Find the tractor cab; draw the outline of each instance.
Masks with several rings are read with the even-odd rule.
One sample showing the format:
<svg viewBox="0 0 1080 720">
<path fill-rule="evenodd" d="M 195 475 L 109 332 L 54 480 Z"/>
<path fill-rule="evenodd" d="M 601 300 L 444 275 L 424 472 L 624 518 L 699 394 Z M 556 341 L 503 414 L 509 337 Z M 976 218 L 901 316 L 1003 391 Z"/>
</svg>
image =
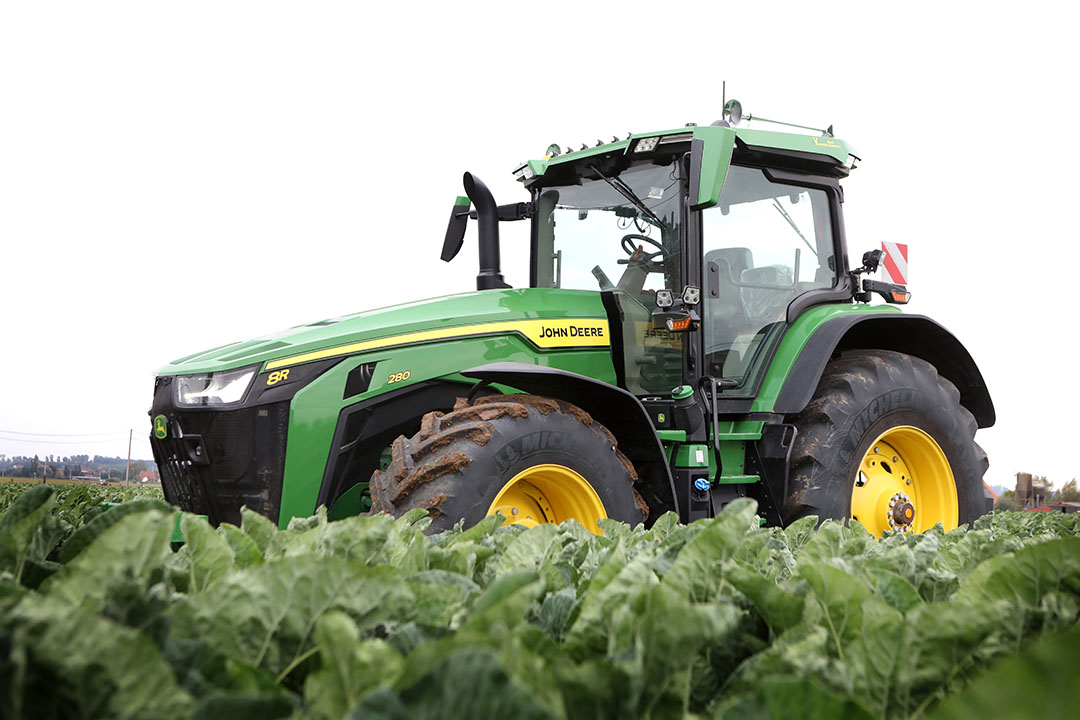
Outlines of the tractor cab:
<svg viewBox="0 0 1080 720">
<path fill-rule="evenodd" d="M 612 351 L 620 386 L 640 397 L 667 396 L 673 388 L 715 377 L 724 402 L 741 400 L 743 405 L 755 396 L 782 331 L 804 308 L 827 302 L 851 302 L 856 285 L 846 269 L 839 179 L 846 176 L 857 159 L 828 129 L 813 135 L 738 129 L 732 114 L 708 127 L 689 126 L 565 152 L 553 144 L 545 157 L 522 164 L 514 173 L 530 193 L 530 203 L 497 207 L 499 219 L 531 220 L 531 287 L 601 291 L 611 324 Z M 446 246 L 457 248 L 465 226 L 452 219 Z M 456 217 L 468 213 L 468 198 L 461 198 Z"/>
</svg>

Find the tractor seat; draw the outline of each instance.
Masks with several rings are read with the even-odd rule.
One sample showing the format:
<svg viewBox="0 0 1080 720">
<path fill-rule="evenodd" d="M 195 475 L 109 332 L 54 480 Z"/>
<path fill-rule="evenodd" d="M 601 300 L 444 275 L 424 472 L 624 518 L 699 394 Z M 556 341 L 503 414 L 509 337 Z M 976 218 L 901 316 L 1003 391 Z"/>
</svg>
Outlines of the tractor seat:
<svg viewBox="0 0 1080 720">
<path fill-rule="evenodd" d="M 704 290 L 707 335 L 705 339 L 708 352 L 721 352 L 729 348 L 739 334 L 745 331 L 745 319 L 738 287 L 732 282 L 753 266 L 752 251 L 747 248 L 737 247 L 712 250 L 704 255 L 706 283 Z"/>
<path fill-rule="evenodd" d="M 771 265 L 744 270 L 740 279 L 744 283 L 775 287 L 739 287 L 740 298 L 743 311 L 748 322 L 756 328 L 784 318 L 789 304 L 794 298 L 797 291 L 793 284 L 793 270 L 785 265 Z"/>
</svg>

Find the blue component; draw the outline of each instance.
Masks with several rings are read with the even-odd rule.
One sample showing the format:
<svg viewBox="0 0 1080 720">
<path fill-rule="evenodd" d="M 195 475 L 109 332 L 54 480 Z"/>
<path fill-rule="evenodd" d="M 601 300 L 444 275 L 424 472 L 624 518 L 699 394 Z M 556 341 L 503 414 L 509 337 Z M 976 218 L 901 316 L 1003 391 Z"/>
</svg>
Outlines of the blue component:
<svg viewBox="0 0 1080 720">
<path fill-rule="evenodd" d="M 696 489 L 700 491 L 705 492 L 709 490 L 710 486 L 708 479 L 704 478 L 699 478 L 694 481 L 694 485 Z"/>
</svg>

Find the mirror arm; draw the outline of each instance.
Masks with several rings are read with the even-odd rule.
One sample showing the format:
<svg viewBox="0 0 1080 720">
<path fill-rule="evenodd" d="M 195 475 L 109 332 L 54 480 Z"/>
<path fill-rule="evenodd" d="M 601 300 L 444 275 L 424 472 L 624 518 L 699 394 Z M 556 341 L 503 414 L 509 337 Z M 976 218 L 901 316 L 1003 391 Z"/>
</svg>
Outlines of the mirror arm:
<svg viewBox="0 0 1080 720">
<path fill-rule="evenodd" d="M 517 221 L 533 217 L 535 213 L 535 204 L 523 202 L 497 206 L 499 221 Z M 455 218 L 467 217 L 474 220 L 478 219 L 478 215 L 476 210 L 468 210 L 462 209 L 456 211 Z"/>
<path fill-rule="evenodd" d="M 535 214 L 536 207 L 534 202 L 521 202 L 497 206 L 499 221 L 517 221 L 532 218 Z"/>
</svg>

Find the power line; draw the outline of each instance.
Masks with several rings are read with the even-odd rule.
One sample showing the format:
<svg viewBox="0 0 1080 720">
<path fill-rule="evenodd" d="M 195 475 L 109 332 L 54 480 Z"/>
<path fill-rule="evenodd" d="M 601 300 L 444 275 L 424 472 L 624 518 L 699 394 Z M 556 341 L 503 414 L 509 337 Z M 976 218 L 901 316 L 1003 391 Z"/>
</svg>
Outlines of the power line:
<svg viewBox="0 0 1080 720">
<path fill-rule="evenodd" d="M 119 442 L 122 440 L 57 440 L 35 439 L 11 438 L 0 436 L 0 440 L 8 442 L 21 443 L 48 444 L 48 445 L 61 444 L 96 445 L 100 445 L 106 443 Z"/>
<path fill-rule="evenodd" d="M 36 433 L 16 431 L 12 431 L 0 429 L 0 433 L 29 436 L 52 437 L 104 437 L 124 434 L 121 432 L 100 433 L 86 434 L 62 434 L 40 433 Z"/>
<path fill-rule="evenodd" d="M 55 445 L 59 444 L 92 446 L 109 445 L 120 442 L 125 433 L 121 432 L 93 434 L 65 434 L 33 433 L 17 431 L 0 430 L 0 441 L 12 443 Z M 143 441 L 149 442 L 149 438 L 142 435 L 133 436 L 130 429 L 128 435 Z M 12 437 L 14 435 L 22 437 Z"/>
</svg>

